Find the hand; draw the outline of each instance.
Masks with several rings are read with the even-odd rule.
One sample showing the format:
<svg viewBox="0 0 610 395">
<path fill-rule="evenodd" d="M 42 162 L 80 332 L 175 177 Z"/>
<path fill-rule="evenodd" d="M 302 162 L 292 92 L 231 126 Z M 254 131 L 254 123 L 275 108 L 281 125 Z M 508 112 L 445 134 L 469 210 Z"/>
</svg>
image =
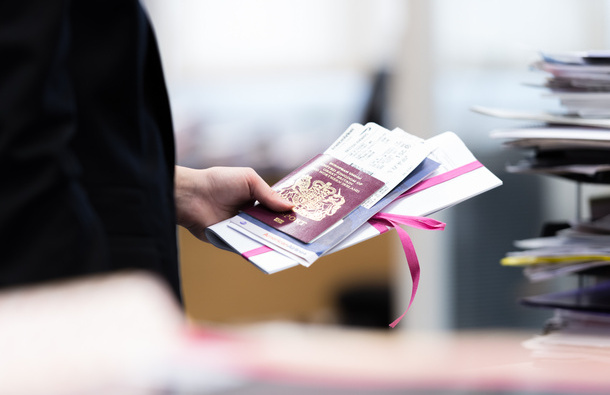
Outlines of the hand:
<svg viewBox="0 0 610 395">
<path fill-rule="evenodd" d="M 200 170 L 176 166 L 175 183 L 175 194 L 177 223 L 186 228 L 200 240 L 207 241 L 204 230 L 209 226 L 236 215 L 240 209 L 257 200 L 269 208 L 276 211 L 287 211 L 292 209 L 293 205 L 279 196 L 253 169 L 240 167 L 215 167 Z"/>
</svg>

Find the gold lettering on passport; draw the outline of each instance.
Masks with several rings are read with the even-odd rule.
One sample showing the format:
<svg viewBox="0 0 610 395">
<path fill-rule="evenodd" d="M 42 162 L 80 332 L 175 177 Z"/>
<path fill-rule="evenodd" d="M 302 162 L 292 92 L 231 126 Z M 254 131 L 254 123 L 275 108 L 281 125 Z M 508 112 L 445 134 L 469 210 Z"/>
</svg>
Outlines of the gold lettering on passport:
<svg viewBox="0 0 610 395">
<path fill-rule="evenodd" d="M 309 219 L 316 221 L 320 221 L 328 216 L 334 215 L 341 207 L 345 202 L 345 198 L 341 195 L 341 191 L 333 187 L 331 182 L 324 182 L 320 180 L 311 181 L 312 177 L 307 174 L 295 181 L 293 185 L 278 191 L 282 197 L 292 202 L 295 206 L 293 210 L 299 214 Z"/>
</svg>

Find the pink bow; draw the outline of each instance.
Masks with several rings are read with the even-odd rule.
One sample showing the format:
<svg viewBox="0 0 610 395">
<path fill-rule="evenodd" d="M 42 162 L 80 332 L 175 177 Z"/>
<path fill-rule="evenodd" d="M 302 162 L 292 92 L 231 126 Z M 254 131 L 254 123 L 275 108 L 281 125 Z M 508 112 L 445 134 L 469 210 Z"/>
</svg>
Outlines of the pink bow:
<svg viewBox="0 0 610 395">
<path fill-rule="evenodd" d="M 410 301 L 407 308 L 402 315 L 389 325 L 394 328 L 406 314 L 412 304 L 418 288 L 420 273 L 420 269 L 419 262 L 413 244 L 409 235 L 400 225 L 404 225 L 419 229 L 432 230 L 444 230 L 446 224 L 431 218 L 415 216 L 408 216 L 384 213 L 381 212 L 374 215 L 368 222 L 379 230 L 387 231 L 387 226 L 395 228 L 398 234 L 404 250 L 413 284 Z"/>
</svg>

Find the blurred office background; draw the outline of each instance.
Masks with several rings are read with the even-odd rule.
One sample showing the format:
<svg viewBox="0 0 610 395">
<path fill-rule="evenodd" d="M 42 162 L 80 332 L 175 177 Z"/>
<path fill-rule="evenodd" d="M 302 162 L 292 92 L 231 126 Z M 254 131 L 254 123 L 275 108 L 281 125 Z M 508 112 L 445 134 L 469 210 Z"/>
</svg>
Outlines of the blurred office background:
<svg viewBox="0 0 610 395">
<path fill-rule="evenodd" d="M 477 158 L 505 182 L 503 186 L 432 217 L 448 222 L 445 232 L 411 231 L 423 271 L 417 300 L 400 327 L 406 329 L 441 330 L 488 328 L 538 328 L 549 313 L 519 306 L 518 298 L 562 287 L 556 283 L 530 284 L 519 269 L 500 267 L 499 260 L 513 248 L 513 240 L 537 236 L 544 221 L 571 221 L 577 217 L 575 184 L 539 176 L 506 174 L 504 165 L 521 154 L 506 150 L 487 136 L 491 129 L 524 125 L 520 122 L 490 118 L 470 112 L 469 107 L 476 104 L 494 107 L 555 110 L 559 104 L 542 97 L 542 91 L 522 84 L 544 78 L 527 68 L 540 51 L 607 49 L 610 38 L 610 1 L 599 0 L 331 0 L 145 0 L 160 42 L 174 112 L 179 164 L 196 167 L 220 165 L 251 166 L 271 182 L 323 150 L 351 123 L 374 121 L 388 128 L 398 127 L 424 138 L 449 130 L 459 134 Z M 284 320 L 338 324 L 375 325 L 389 322 L 407 307 L 411 281 L 395 232 L 318 261 L 310 269 L 296 268 L 268 277 L 239 257 L 203 244 L 181 231 L 180 238 L 187 312 L 193 320 L 220 322 L 250 322 L 260 320 Z M 604 193 L 592 186 L 585 193 Z"/>
</svg>

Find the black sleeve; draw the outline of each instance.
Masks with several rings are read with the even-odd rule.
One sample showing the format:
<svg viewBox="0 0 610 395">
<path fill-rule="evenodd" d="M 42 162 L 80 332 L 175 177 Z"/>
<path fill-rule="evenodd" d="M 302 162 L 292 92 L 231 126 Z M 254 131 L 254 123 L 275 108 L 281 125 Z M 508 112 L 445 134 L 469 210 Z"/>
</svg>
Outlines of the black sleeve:
<svg viewBox="0 0 610 395">
<path fill-rule="evenodd" d="M 56 0 L 0 1 L 0 286 L 15 285 L 93 272 L 106 260 L 103 236 L 100 225 L 78 180 L 79 165 L 70 149 L 70 142 L 75 132 L 76 106 L 67 67 L 67 59 L 70 40 L 69 14 L 69 2 Z"/>
</svg>

